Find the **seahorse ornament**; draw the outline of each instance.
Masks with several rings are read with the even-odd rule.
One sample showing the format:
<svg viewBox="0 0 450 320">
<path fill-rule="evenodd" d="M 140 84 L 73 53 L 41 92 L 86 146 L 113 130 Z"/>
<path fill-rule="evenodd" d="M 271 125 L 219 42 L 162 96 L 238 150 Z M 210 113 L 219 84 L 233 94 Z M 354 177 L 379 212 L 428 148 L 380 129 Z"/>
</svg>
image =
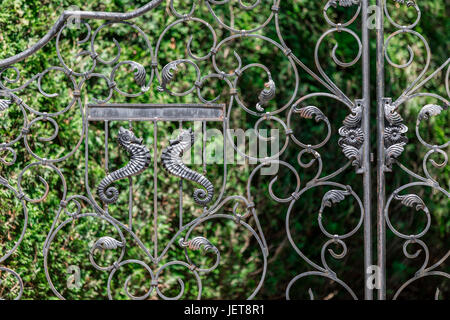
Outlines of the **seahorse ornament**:
<svg viewBox="0 0 450 320">
<path fill-rule="evenodd" d="M 151 161 L 150 150 L 142 143 L 142 139 L 137 138 L 131 130 L 128 130 L 121 127 L 118 134 L 117 140 L 120 146 L 127 151 L 130 156 L 130 161 L 123 167 L 106 176 L 100 183 L 97 189 L 97 193 L 102 202 L 108 204 L 114 203 L 117 201 L 119 193 L 116 187 L 110 187 L 110 185 L 116 181 L 129 177 L 138 175 L 148 168 Z"/>
<path fill-rule="evenodd" d="M 168 147 L 163 150 L 161 157 L 163 168 L 171 174 L 175 176 L 195 182 L 202 186 L 207 190 L 199 189 L 195 189 L 193 196 L 195 202 L 203 206 L 207 204 L 212 200 L 214 193 L 214 188 L 211 182 L 203 175 L 190 169 L 184 164 L 182 159 L 184 152 L 187 152 L 191 148 L 194 143 L 194 134 L 190 128 L 186 130 L 181 130 L 181 132 L 175 140 L 171 140 Z"/>
</svg>

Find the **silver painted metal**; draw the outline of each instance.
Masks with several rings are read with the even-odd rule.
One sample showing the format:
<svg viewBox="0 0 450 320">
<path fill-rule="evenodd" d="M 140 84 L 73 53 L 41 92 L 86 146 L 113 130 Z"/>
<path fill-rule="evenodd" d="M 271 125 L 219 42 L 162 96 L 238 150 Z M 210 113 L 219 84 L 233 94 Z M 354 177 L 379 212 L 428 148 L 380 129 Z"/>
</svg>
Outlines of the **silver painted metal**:
<svg viewBox="0 0 450 320">
<path fill-rule="evenodd" d="M 394 0 L 398 3 L 405 4 L 408 10 L 415 11 L 416 16 L 411 23 L 402 24 L 394 20 L 391 16 L 388 1 L 378 0 L 376 4 L 383 9 L 379 16 L 377 36 L 377 103 L 378 107 L 377 126 L 377 221 L 377 248 L 381 285 L 378 291 L 378 299 L 383 300 L 387 298 L 386 291 L 386 231 L 387 227 L 396 237 L 404 239 L 403 252 L 406 258 L 415 259 L 422 255 L 424 261 L 423 265 L 413 276 L 394 291 L 393 299 L 397 299 L 405 289 L 419 279 L 426 277 L 433 276 L 450 279 L 450 275 L 445 269 L 439 270 L 444 264 L 450 255 L 450 249 L 441 258 L 437 257 L 433 259 L 435 263 L 430 266 L 430 253 L 427 245 L 422 239 L 429 231 L 432 221 L 432 216 L 427 206 L 425 201 L 416 194 L 412 193 L 407 193 L 409 188 L 430 188 L 450 199 L 450 192 L 441 185 L 436 176 L 432 176 L 428 169 L 428 163 L 437 169 L 442 169 L 448 164 L 448 153 L 443 150 L 450 145 L 450 140 L 440 145 L 425 141 L 421 136 L 419 128 L 422 123 L 432 117 L 438 116 L 449 107 L 449 67 L 444 78 L 447 97 L 437 94 L 424 91 L 418 92 L 424 85 L 447 67 L 450 62 L 449 58 L 426 77 L 430 67 L 431 51 L 426 39 L 414 29 L 421 20 L 421 12 L 416 1 Z M 425 52 L 425 63 L 422 70 L 418 75 L 397 98 L 385 97 L 385 71 L 386 61 L 393 68 L 402 69 L 411 65 L 414 60 L 414 52 L 408 44 L 409 59 L 406 63 L 398 64 L 392 61 L 388 53 L 391 40 L 398 35 L 406 33 L 413 36 L 422 42 Z M 428 149 L 423 159 L 423 175 L 415 172 L 402 163 L 401 155 L 409 140 L 404 135 L 408 130 L 400 114 L 405 108 L 407 103 L 415 99 L 424 97 L 437 102 L 423 106 L 418 114 L 415 129 L 415 137 L 421 146 Z M 405 206 L 425 213 L 426 225 L 420 232 L 411 231 L 407 234 L 400 232 L 391 221 L 390 214 L 390 207 L 393 199 L 399 201 Z M 398 167 L 411 177 L 411 182 L 395 188 L 391 194 L 386 197 L 386 175 L 394 173 L 394 167 Z M 384 30 L 385 20 L 396 30 L 384 38 Z M 413 254 L 409 253 L 407 247 L 413 243 L 422 247 Z M 429 158 L 433 154 L 441 156 L 443 160 L 440 164 Z M 435 298 L 439 299 L 439 288 L 436 288 Z"/>
<path fill-rule="evenodd" d="M 147 34 L 131 20 L 153 10 L 162 9 L 163 0 L 154 0 L 129 13 L 65 11 L 48 33 L 33 46 L 19 54 L 0 61 L 0 113 L 16 107 L 23 112 L 23 126 L 18 136 L 0 144 L 0 151 L 7 154 L 0 162 L 6 166 L 15 165 L 17 156 L 17 143 L 23 141 L 25 151 L 34 161 L 22 168 L 14 187 L 9 177 L 0 177 L 0 185 L 10 191 L 22 206 L 24 225 L 19 238 L 12 248 L 0 258 L 0 270 L 13 276 L 20 286 L 15 298 L 21 298 L 23 291 L 22 277 L 16 271 L 3 266 L 20 245 L 27 229 L 28 218 L 27 204 L 45 201 L 51 187 L 43 177 L 38 177 L 45 190 L 41 197 L 33 199 L 25 194 L 21 185 L 24 174 L 43 167 L 53 172 L 61 182 L 62 194 L 54 222 L 43 245 L 44 268 L 49 285 L 57 298 L 64 299 L 48 270 L 53 240 L 78 219 L 93 218 L 108 224 L 116 233 L 99 238 L 90 248 L 89 260 L 94 268 L 108 274 L 107 295 L 111 300 L 115 295 L 111 284 L 118 271 L 129 265 L 137 266 L 146 272 L 151 280 L 148 291 L 139 297 L 129 291 L 129 277 L 121 287 L 129 299 L 141 300 L 156 295 L 162 299 L 181 299 L 185 293 L 185 283 L 179 278 L 180 292 L 174 297 L 168 297 L 160 290 L 161 272 L 175 265 L 185 267 L 198 285 L 197 299 L 202 297 L 202 281 L 200 275 L 217 269 L 221 259 L 219 250 L 205 237 L 189 237 L 203 224 L 219 220 L 230 220 L 252 235 L 261 254 L 263 267 L 259 281 L 247 297 L 254 298 L 263 285 L 267 269 L 269 249 L 257 215 L 258 208 L 251 191 L 253 178 L 265 167 L 274 164 L 291 174 L 297 184 L 287 187 L 290 195 L 283 198 L 275 194 L 273 188 L 278 176 L 273 176 L 268 189 L 269 197 L 281 204 L 287 204 L 285 232 L 291 247 L 312 269 L 295 275 L 286 286 L 286 298 L 291 299 L 291 289 L 296 282 L 308 277 L 321 277 L 334 281 L 352 298 L 373 299 L 373 290 L 365 285 L 369 277 L 368 267 L 372 265 L 372 193 L 371 184 L 370 71 L 368 10 L 369 0 L 330 0 L 323 4 L 323 15 L 328 28 L 315 43 L 314 60 L 316 72 L 306 66 L 286 44 L 279 26 L 280 0 L 272 0 L 269 17 L 261 24 L 249 30 L 238 30 L 224 22 L 214 9 L 218 6 L 229 4 L 229 0 L 206 0 L 202 2 L 216 23 L 212 24 L 196 16 L 199 4 L 194 1 L 188 13 L 178 13 L 173 0 L 169 1 L 168 11 L 175 20 L 166 26 L 153 46 Z M 449 197 L 449 193 L 429 172 L 427 163 L 440 170 L 448 164 L 446 149 L 450 142 L 439 145 L 423 140 L 418 129 L 422 123 L 447 111 L 450 102 L 438 94 L 416 92 L 439 72 L 447 68 L 445 80 L 447 96 L 449 91 L 450 59 L 425 78 L 430 62 L 430 50 L 425 38 L 413 30 L 420 20 L 420 10 L 414 1 L 394 0 L 417 12 L 417 19 L 409 25 L 400 25 L 392 19 L 385 1 L 377 0 L 377 4 L 384 10 L 379 17 L 376 41 L 377 81 L 377 167 L 377 262 L 382 273 L 378 299 L 386 299 L 386 226 L 398 237 L 405 240 L 403 250 L 407 258 L 416 258 L 423 252 L 425 262 L 418 272 L 398 289 L 392 298 L 397 298 L 405 288 L 418 279 L 432 275 L 450 278 L 450 274 L 437 270 L 450 255 L 450 251 L 436 263 L 430 266 L 429 250 L 422 238 L 430 228 L 432 217 L 424 199 L 406 189 L 413 187 L 431 188 Z M 194 143 L 194 133 L 185 126 L 185 121 L 200 121 L 205 134 L 207 121 L 221 122 L 224 135 L 224 155 L 228 145 L 245 159 L 256 161 L 247 182 L 245 195 L 230 195 L 226 194 L 228 162 L 224 157 L 222 186 L 209 179 L 205 160 L 202 174 L 190 169 L 182 162 L 182 156 Z M 271 66 L 255 63 L 245 65 L 238 52 L 233 52 L 237 62 L 234 70 L 222 70 L 218 58 L 226 46 L 243 38 L 255 38 L 283 53 L 291 69 L 295 85 L 291 96 L 284 105 L 279 104 Z M 413 63 L 414 53 L 409 46 L 410 59 L 404 64 L 394 64 L 387 52 L 391 39 L 402 33 L 409 33 L 423 42 L 427 55 L 424 69 L 397 99 L 385 96 L 384 71 L 386 62 L 395 68 L 405 68 Z M 232 112 L 237 108 L 256 118 L 255 131 L 265 122 L 281 126 L 286 141 L 277 153 L 268 157 L 249 155 L 237 147 L 229 132 Z M 321 247 L 320 261 L 314 261 L 304 254 L 291 233 L 290 222 L 303 193 L 319 187 L 326 188 L 317 216 L 318 227 L 327 239 Z M 336 54 L 337 44 L 331 52 L 332 61 L 341 68 L 348 68 L 360 63 L 362 68 L 362 97 L 350 97 L 325 73 L 319 52 L 321 45 L 336 33 L 341 33 L 355 41 L 358 48 L 350 62 L 341 61 Z M 162 66 L 158 56 L 164 36 L 172 29 L 188 23 L 199 23 L 212 38 L 211 47 L 203 57 L 191 52 L 191 38 L 187 41 L 186 57 L 181 57 Z M 96 50 L 99 33 L 115 24 L 131 27 L 145 43 L 148 61 L 122 60 L 120 43 L 114 40 L 118 54 L 109 61 L 103 59 Z M 136 234 L 133 214 L 134 177 L 153 165 L 153 251 Z M 177 192 L 179 196 L 179 227 L 161 247 L 158 237 L 158 173 L 161 166 L 170 174 L 178 177 Z M 418 114 L 415 131 L 417 139 L 429 150 L 423 161 L 424 176 L 414 173 L 400 162 L 402 153 L 408 142 L 406 135 L 408 128 L 401 115 L 401 107 L 410 100 L 419 97 L 434 98 L 436 102 L 425 105 Z M 40 82 L 51 72 L 60 72 L 70 81 L 72 95 L 69 103 L 55 112 L 47 113 L 35 109 L 20 98 L 20 93 L 36 82 L 39 94 L 51 100 L 59 94 L 45 92 Z M 308 104 L 308 99 L 323 98 L 348 108 L 349 113 L 338 132 L 340 136 L 338 143 L 348 161 L 334 172 L 324 175 L 321 153 L 331 137 L 333 122 L 319 105 Z M 80 139 L 65 153 L 49 159 L 43 158 L 33 151 L 32 137 L 50 145 L 57 137 L 59 132 L 58 118 L 70 111 L 81 114 Z M 327 263 L 327 258 L 342 259 L 348 254 L 346 240 L 362 230 L 364 237 L 364 283 L 345 283 Z M 91 191 L 88 171 L 89 147 L 88 135 L 92 121 L 103 121 L 105 130 L 105 178 L 98 187 L 98 197 Z M 79 72 L 68 64 L 60 49 L 68 19 L 78 17 L 88 32 L 86 37 L 77 43 L 91 46 L 79 54 L 91 60 L 91 67 Z M 36 53 L 55 37 L 59 64 L 34 75 L 22 85 L 13 89 L 11 85 L 18 84 L 21 74 L 15 64 Z M 391 222 L 389 208 L 394 200 L 425 215 L 428 223 L 421 232 L 407 235 L 397 230 Z M 336 203 L 352 201 L 359 214 L 358 225 L 339 234 L 329 233 L 324 222 L 327 213 Z M 83 145 L 85 149 L 85 193 L 68 196 L 70 189 L 60 167 Z M 254 93 L 258 100 L 256 106 L 245 102 L 238 90 L 238 83 L 244 73 L 251 68 L 258 68 L 268 75 L 264 90 Z M 177 97 L 189 97 L 200 102 L 185 104 L 142 104 L 114 103 L 114 97 L 134 98 L 145 96 L 150 91 Z M 300 118 L 320 122 L 326 126 L 326 137 L 315 145 L 302 141 L 293 132 Z M 129 186 L 127 222 L 112 217 L 105 204 L 114 205 L 120 192 L 110 184 L 120 179 L 128 179 Z M 109 174 L 110 166 L 108 141 L 110 135 L 118 134 L 118 145 L 130 153 L 130 162 L 123 168 Z M 187 183 L 183 180 L 189 180 L 205 187 L 194 191 L 194 201 L 204 207 L 201 215 L 188 221 L 183 211 L 183 198 Z M 162 121 L 175 121 L 182 133 L 158 155 L 158 124 Z M 291 164 L 278 159 L 289 146 L 299 149 L 297 161 L 301 169 L 316 168 L 315 177 L 303 184 L 298 171 Z M 396 165 L 416 181 L 399 187 L 386 198 L 385 175 L 393 172 Z M 172 91 L 182 64 L 194 69 L 195 77 L 191 87 L 182 92 Z M 153 147 L 148 148 L 134 135 L 133 126 L 134 121 L 144 121 L 153 127 Z M 322 85 L 327 91 L 299 95 L 300 74 L 302 70 Z M 92 78 L 105 81 L 107 97 L 88 100 L 82 93 Z M 362 175 L 363 189 L 356 193 L 351 186 L 335 182 L 337 176 L 351 169 Z M 221 81 L 230 93 L 208 100 L 202 96 L 202 90 L 210 79 Z M 197 250 L 216 254 L 214 266 L 202 267 L 195 264 L 188 252 Z M 123 88 L 116 75 L 123 65 L 130 67 L 136 88 Z M 52 137 L 36 137 L 31 134 L 32 126 L 49 122 L 55 128 Z M 327 14 L 338 6 L 355 13 L 346 21 L 333 21 Z M 97 264 L 96 252 L 114 249 L 115 261 L 106 266 Z M 173 243 L 178 243 L 184 252 L 186 260 L 165 262 Z M 132 244 L 127 242 L 126 235 L 146 258 L 124 260 L 125 252 Z M 110 130 L 110 121 L 129 121 L 129 129 L 121 128 L 118 133 Z M 274 39 L 264 36 L 264 27 L 273 22 L 277 31 Z M 251 6 L 239 1 L 239 8 L 249 11 L 266 4 L 256 0 Z M 397 30 L 384 39 L 384 18 Z M 109 75 L 97 73 L 96 67 L 106 64 L 113 69 Z M 208 62 L 212 73 L 204 74 L 199 62 Z M 408 252 L 408 246 L 414 243 L 423 249 L 412 254 Z M 231 34 L 220 40 L 215 31 L 219 28 Z M 364 297 L 356 296 L 354 286 L 364 286 Z M 89 20 L 106 21 L 94 31 Z M 359 34 L 351 29 L 358 19 L 362 22 Z M 206 136 L 202 141 L 202 158 L 206 159 Z M 311 299 L 319 299 L 310 287 L 307 293 Z M 224 206 L 232 206 L 232 213 L 222 213 Z M 431 155 L 443 157 L 441 164 L 432 159 Z M 5 77 L 7 71 L 16 74 L 13 78 Z M 219 98 L 227 100 L 226 104 L 217 103 Z M 435 297 L 439 299 L 440 291 L 437 287 Z M 150 158 L 150 148 L 153 153 L 153 163 Z M 258 135 L 258 140 L 268 139 Z"/>
</svg>

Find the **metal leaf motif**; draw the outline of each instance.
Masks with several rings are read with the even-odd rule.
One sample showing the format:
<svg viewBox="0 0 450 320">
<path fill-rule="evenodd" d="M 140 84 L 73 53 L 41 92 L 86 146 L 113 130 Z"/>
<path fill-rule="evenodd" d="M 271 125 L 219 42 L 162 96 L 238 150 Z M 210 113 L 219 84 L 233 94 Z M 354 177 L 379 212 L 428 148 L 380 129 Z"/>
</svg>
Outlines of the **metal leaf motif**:
<svg viewBox="0 0 450 320">
<path fill-rule="evenodd" d="M 402 204 L 408 207 L 415 207 L 416 211 L 422 210 L 428 213 L 428 209 L 423 201 L 420 197 L 415 194 L 413 194 L 399 195 L 397 194 L 393 197 L 397 200 L 401 201 Z"/>
<path fill-rule="evenodd" d="M 218 252 L 218 249 L 213 245 L 212 245 L 210 241 L 203 237 L 198 236 L 200 237 L 195 237 L 192 239 L 188 241 L 184 241 L 184 238 L 181 238 L 179 242 L 180 246 L 189 248 L 191 250 L 197 251 L 201 250 L 203 254 L 209 251 Z"/>
<path fill-rule="evenodd" d="M 402 143 L 407 143 L 408 139 L 404 134 L 408 131 L 408 127 L 402 124 L 401 124 L 397 126 L 386 126 L 384 131 L 385 137 L 385 147 L 389 147 L 395 144 Z"/>
<path fill-rule="evenodd" d="M 256 108 L 259 112 L 263 112 L 264 110 L 263 106 L 267 105 L 269 101 L 273 99 L 275 96 L 276 87 L 275 82 L 271 79 L 266 83 L 264 84 L 265 88 L 266 89 L 262 90 L 258 97 L 259 101 L 256 106 Z"/>
<path fill-rule="evenodd" d="M 123 243 L 113 238 L 108 236 L 105 236 L 98 239 L 93 246 L 93 249 L 112 250 L 119 248 L 121 248 L 125 245 Z"/>
<path fill-rule="evenodd" d="M 385 152 L 386 158 L 386 164 L 387 166 L 391 166 L 394 160 L 394 158 L 396 158 L 400 156 L 404 150 L 404 145 L 406 145 L 406 143 L 397 143 L 399 144 L 395 144 L 387 148 Z"/>
<path fill-rule="evenodd" d="M 203 175 L 187 167 L 183 162 L 183 154 L 193 147 L 195 138 L 193 130 L 189 128 L 188 130 L 182 130 L 176 139 L 170 141 L 169 146 L 164 149 L 161 154 L 161 160 L 164 170 L 175 176 L 192 181 L 201 185 L 204 189 L 199 188 L 194 191 L 193 198 L 196 203 L 204 206 L 208 204 L 212 199 L 214 195 L 214 187 L 211 181 Z"/>
<path fill-rule="evenodd" d="M 173 61 L 164 66 L 161 73 L 161 85 L 157 87 L 157 90 L 161 92 L 167 91 L 167 86 L 174 78 L 174 72 L 178 71 L 178 70 L 177 66 L 183 62 L 179 61 Z"/>
<path fill-rule="evenodd" d="M 325 121 L 328 119 L 327 118 L 320 109 L 314 106 L 307 106 L 299 109 L 294 109 L 294 112 L 299 114 L 300 116 L 301 117 L 307 119 L 312 119 L 315 115 L 315 119 L 318 123 L 321 120 Z"/>
<path fill-rule="evenodd" d="M 391 103 L 386 103 L 384 109 L 385 113 L 385 117 L 387 121 L 388 121 L 390 125 L 398 125 L 402 123 L 403 123 L 403 119 L 398 112 L 395 111 L 395 107 L 390 104 Z"/>
<path fill-rule="evenodd" d="M 334 204 L 338 203 L 344 200 L 346 195 L 350 195 L 350 192 L 345 190 L 336 190 L 334 189 L 327 192 L 326 192 L 322 199 L 322 202 L 319 214 L 323 214 L 322 213 L 325 207 L 330 207 Z"/>
<path fill-rule="evenodd" d="M 385 117 L 387 122 L 384 131 L 385 156 L 385 160 L 386 170 L 390 171 L 394 162 L 395 158 L 397 158 L 404 152 L 404 147 L 408 141 L 407 137 L 405 135 L 408 130 L 407 126 L 403 124 L 403 119 L 398 112 L 396 112 L 391 99 L 386 98 L 384 107 Z"/>
<path fill-rule="evenodd" d="M 116 181 L 129 177 L 138 175 L 148 168 L 151 161 L 151 157 L 149 149 L 143 144 L 142 138 L 137 138 L 132 131 L 121 127 L 118 134 L 117 140 L 120 146 L 130 154 L 130 161 L 123 167 L 109 174 L 102 180 L 97 188 L 97 193 L 102 202 L 108 204 L 114 203 L 118 200 L 119 192 L 117 188 L 110 186 Z"/>
<path fill-rule="evenodd" d="M 419 121 L 421 121 L 425 119 L 429 119 L 430 117 L 439 115 L 442 111 L 443 109 L 441 106 L 433 104 L 428 104 L 424 106 L 419 113 L 418 118 Z"/>
<path fill-rule="evenodd" d="M 11 103 L 11 101 L 10 100 L 6 100 L 0 99 L 0 112 L 3 111 L 4 111 L 10 107 Z"/>
</svg>

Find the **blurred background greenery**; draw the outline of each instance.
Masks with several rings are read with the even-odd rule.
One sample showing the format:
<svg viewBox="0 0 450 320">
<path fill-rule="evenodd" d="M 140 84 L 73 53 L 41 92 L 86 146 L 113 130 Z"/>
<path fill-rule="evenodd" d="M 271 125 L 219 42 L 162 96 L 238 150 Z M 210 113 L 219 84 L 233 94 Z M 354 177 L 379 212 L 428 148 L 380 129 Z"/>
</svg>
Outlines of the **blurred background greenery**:
<svg viewBox="0 0 450 320">
<path fill-rule="evenodd" d="M 262 275 L 263 267 L 262 253 L 254 237 L 231 221 L 217 219 L 203 223 L 193 233 L 207 237 L 221 252 L 221 264 L 214 272 L 202 275 L 202 299 L 243 299 L 255 289 Z M 100 219 L 87 217 L 67 224 L 58 234 L 51 246 L 48 264 L 53 283 L 59 292 L 69 299 L 105 299 L 106 285 L 109 273 L 95 270 L 89 262 L 89 246 L 102 235 L 117 235 L 117 231 Z M 45 202 L 27 204 L 29 216 L 26 234 L 18 250 L 1 265 L 17 270 L 25 284 L 24 299 L 55 299 L 44 274 L 43 243 L 53 222 L 63 194 L 60 177 L 52 170 L 38 167 L 25 172 L 22 184 L 25 193 L 35 198 L 41 197 L 44 188 L 36 176 L 43 176 L 50 185 L 50 191 Z M 106 0 L 102 1 L 64 0 L 1 0 L 0 23 L 0 60 L 18 53 L 40 40 L 66 8 L 123 12 L 142 6 L 147 0 Z M 313 269 L 299 257 L 287 240 L 285 226 L 287 206 L 273 201 L 268 192 L 272 177 L 256 174 L 251 189 L 260 222 L 269 247 L 268 265 L 264 283 L 256 299 L 284 299 L 287 285 L 294 276 Z M 302 62 L 314 70 L 314 49 L 317 40 L 328 28 L 322 13 L 324 1 L 293 0 L 281 2 L 279 24 L 286 44 Z M 238 52 L 244 63 L 262 63 L 269 68 L 278 87 L 276 99 L 270 102 L 266 110 L 277 110 L 289 101 L 295 90 L 295 73 L 283 53 L 268 42 L 244 38 L 233 42 L 218 53 L 218 66 L 224 70 L 232 70 L 237 66 L 233 51 Z M 320 250 L 327 239 L 317 225 L 317 214 L 323 194 L 330 189 L 319 187 L 308 191 L 294 204 L 289 226 L 295 242 L 308 258 L 320 265 Z M 58 158 L 68 153 L 81 139 L 82 117 L 76 105 L 58 118 L 59 132 L 55 141 L 44 142 L 35 138 L 52 136 L 54 129 L 50 122 L 33 125 L 28 141 L 31 150 L 41 157 Z M 334 44 L 338 43 L 337 56 L 346 62 L 354 59 L 357 45 L 354 39 L 343 33 L 334 35 L 324 42 L 319 52 L 324 71 L 352 99 L 361 98 L 361 64 L 345 69 L 335 65 L 329 55 Z M 422 18 L 415 30 L 427 39 L 432 52 L 430 72 L 440 66 L 448 57 L 449 6 L 447 1 L 421 0 Z M 407 35 L 393 39 L 388 55 L 397 63 L 405 63 L 408 58 L 407 44 L 415 54 L 414 64 L 404 70 L 386 66 L 386 97 L 396 97 L 422 71 L 426 58 L 423 42 Z M 199 56 L 207 54 L 212 44 L 212 37 L 202 24 L 191 21 L 173 28 L 162 38 L 158 58 L 158 69 L 173 60 L 187 57 L 186 48 L 189 36 L 193 34 L 192 51 Z M 424 238 L 430 249 L 430 266 L 446 255 L 450 242 L 449 200 L 444 195 L 425 188 L 416 188 L 415 192 L 423 198 L 432 215 L 432 227 Z M 129 25 L 115 25 L 102 31 L 97 44 L 102 58 L 111 59 L 117 53 L 112 38 L 118 39 L 122 49 L 121 61 L 134 60 L 151 70 L 150 54 L 142 37 Z M 133 229 L 150 251 L 154 251 L 153 172 L 151 168 L 134 180 Z M 158 187 L 158 254 L 162 251 L 178 229 L 178 180 L 160 170 L 157 175 Z M 37 111 L 56 112 L 71 101 L 73 86 L 61 72 L 51 72 L 42 79 L 45 92 L 60 94 L 55 98 L 47 98 L 38 93 L 35 82 L 18 95 Z M 388 298 L 422 266 L 424 259 L 423 251 L 416 259 L 407 259 L 402 251 L 403 241 L 387 231 L 387 278 Z M 364 287 L 362 228 L 346 242 L 349 252 L 342 260 L 326 257 L 330 266 L 362 299 Z M 332 99 L 308 99 L 307 105 L 318 105 L 332 122 L 332 139 L 320 152 L 324 163 L 323 176 L 330 174 L 345 164 L 346 160 L 337 144 L 337 131 L 349 110 Z M 10 250 L 19 237 L 24 223 L 21 205 L 5 187 L 0 192 L 0 256 Z M 423 175 L 422 160 L 427 151 L 416 138 L 414 128 L 418 112 L 424 104 L 438 102 L 429 98 L 412 99 L 400 111 L 408 127 L 409 144 L 399 160 L 414 172 Z M 233 0 L 227 5 L 212 5 L 217 16 L 237 29 L 248 29 L 258 26 L 269 17 L 272 1 L 265 1 L 252 11 L 245 11 Z M 350 299 L 349 294 L 336 283 L 319 277 L 306 277 L 295 283 L 291 290 L 290 298 L 309 299 L 308 288 L 312 289 L 316 299 Z M 89 182 L 92 190 L 104 176 L 104 123 L 89 123 Z M 359 219 L 359 208 L 350 201 L 344 201 L 325 213 L 324 226 L 332 233 L 343 233 L 355 227 Z M 85 195 L 84 172 L 85 148 L 83 144 L 71 157 L 57 165 L 64 175 L 68 186 L 68 195 Z M 198 291 L 196 280 L 186 267 L 171 266 L 163 272 L 160 288 L 166 296 L 176 296 L 180 290 L 177 278 L 182 278 L 186 286 L 183 298 L 196 298 Z M 54 40 L 37 53 L 16 65 L 22 73 L 19 85 L 51 66 L 60 66 Z M 165 27 L 174 21 L 167 1 L 156 9 L 133 21 L 148 35 L 153 48 Z M 132 274 L 132 292 L 139 296 L 149 290 L 149 276 L 141 266 L 129 265 L 118 272 L 112 283 L 114 298 L 126 299 L 122 286 L 128 275 Z M 442 277 L 427 277 L 406 288 L 401 298 L 433 299 L 438 287 L 441 299 L 450 297 L 450 282 Z M 75 43 L 86 34 L 86 28 L 65 30 L 61 43 L 61 53 L 67 63 L 78 71 L 89 68 L 89 58 L 75 56 L 83 47 Z M 413 233 L 422 229 L 426 223 L 425 216 L 394 203 L 391 207 L 391 220 L 400 231 Z M 250 106 L 255 105 L 267 76 L 251 69 L 238 81 L 239 97 Z M 246 195 L 247 180 L 255 165 L 228 165 L 226 195 Z M 420 131 L 427 140 L 439 145 L 448 140 L 450 115 L 445 111 L 441 116 L 432 118 Z M 199 102 L 195 94 L 180 98 L 157 92 L 155 80 L 150 91 L 138 98 L 128 99 L 115 93 L 112 102 L 144 102 L 148 103 Z M 327 127 L 313 121 L 295 118 L 294 134 L 298 139 L 313 144 L 325 138 Z M 20 133 L 24 118 L 18 107 L 1 113 L 1 142 L 10 141 Z M 34 160 L 20 141 L 13 146 L 18 151 L 16 164 L 0 167 L 0 174 L 16 187 L 19 173 Z M 126 155 L 117 148 L 114 139 L 121 122 L 111 122 L 109 143 L 110 169 L 120 168 L 127 160 Z M 302 169 L 296 160 L 299 149 L 291 143 L 282 158 L 299 172 L 303 187 L 315 174 L 317 167 Z M 126 224 L 128 220 L 128 180 L 117 183 L 122 193 L 118 203 L 110 208 L 111 215 Z M 281 168 L 273 192 L 280 197 L 287 197 L 295 190 L 295 178 L 286 168 Z M 258 119 L 234 105 L 230 121 L 230 128 L 252 128 Z M 185 223 L 202 213 L 191 197 L 194 184 L 185 183 L 183 207 Z M 296 99 L 309 93 L 327 91 L 301 69 Z M 105 82 L 90 79 L 82 94 L 82 103 L 107 95 Z M 222 93 L 220 102 L 227 103 L 228 87 L 215 79 L 203 87 L 202 94 L 210 99 Z M 232 34 L 214 21 L 201 0 L 194 16 L 207 20 L 216 30 L 219 41 Z M 351 170 L 347 170 L 334 180 L 349 185 L 362 197 L 362 178 Z M 397 168 L 387 176 L 387 192 L 414 180 Z M 415 11 L 388 0 L 392 16 L 398 21 L 412 21 Z M 160 124 L 157 133 L 158 150 L 164 148 L 178 123 Z M 132 125 L 146 145 L 153 146 L 153 124 L 141 122 Z M 192 69 L 178 74 L 173 89 L 180 92 L 189 88 L 194 78 Z M 424 90 L 446 96 L 443 72 L 428 82 Z M 13 279 L 3 272 L 0 296 L 13 298 L 17 291 Z M 69 289 L 67 268 L 73 264 L 81 268 L 81 287 Z M 207 164 L 207 173 L 218 189 L 223 181 L 223 165 Z M 153 266 L 128 236 L 125 259 L 141 259 Z M 449 169 L 447 165 L 444 169 L 430 169 L 443 188 L 449 190 Z M 161 263 L 177 260 L 185 261 L 183 250 L 173 244 Z M 119 87 L 137 91 L 129 72 L 118 75 Z M 375 84 L 375 31 L 371 35 L 371 80 Z M 273 20 L 260 33 L 277 41 L 275 25 Z M 117 259 L 117 253 L 111 252 L 96 258 L 103 266 Z M 336 19 L 349 18 L 355 11 L 338 9 L 329 15 Z M 179 12 L 188 12 L 193 0 L 173 2 Z M 214 71 L 209 59 L 199 63 L 203 76 Z M 374 133 L 376 121 L 375 87 L 372 87 L 372 124 Z M 212 265 L 213 257 L 196 255 L 194 260 L 205 266 Z M 108 75 L 111 66 L 97 66 L 96 72 Z M 220 213 L 232 213 L 234 203 L 223 206 Z M 449 272 L 449 264 L 446 260 L 438 270 Z M 265 122 L 263 128 L 279 128 L 276 123 Z M 82 212 L 92 212 L 92 208 L 83 202 Z M 89 21 L 94 31 L 101 21 Z M 350 28 L 359 34 L 358 20 Z M 386 22 L 386 35 L 395 30 Z M 222 128 L 216 123 L 207 123 L 208 128 Z M 376 136 L 371 136 L 374 154 Z M 247 222 L 255 228 L 255 220 L 250 218 Z M 192 126 L 192 122 L 184 122 L 183 127 Z M 58 222 L 68 219 L 63 213 Z M 286 120 L 286 111 L 279 117 Z M 208 141 L 220 145 L 222 141 Z M 201 165 L 193 168 L 201 172 Z"/>
</svg>

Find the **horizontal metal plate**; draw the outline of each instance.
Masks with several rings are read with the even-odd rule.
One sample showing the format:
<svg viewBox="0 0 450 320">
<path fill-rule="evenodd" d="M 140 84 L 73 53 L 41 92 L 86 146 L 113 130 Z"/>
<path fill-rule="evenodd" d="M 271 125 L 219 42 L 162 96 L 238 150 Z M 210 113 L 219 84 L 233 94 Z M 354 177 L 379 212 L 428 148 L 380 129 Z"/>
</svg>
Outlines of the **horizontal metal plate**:
<svg viewBox="0 0 450 320">
<path fill-rule="evenodd" d="M 225 112 L 225 104 L 88 104 L 88 121 L 95 121 L 118 120 L 145 121 L 219 121 L 223 121 Z"/>
</svg>

